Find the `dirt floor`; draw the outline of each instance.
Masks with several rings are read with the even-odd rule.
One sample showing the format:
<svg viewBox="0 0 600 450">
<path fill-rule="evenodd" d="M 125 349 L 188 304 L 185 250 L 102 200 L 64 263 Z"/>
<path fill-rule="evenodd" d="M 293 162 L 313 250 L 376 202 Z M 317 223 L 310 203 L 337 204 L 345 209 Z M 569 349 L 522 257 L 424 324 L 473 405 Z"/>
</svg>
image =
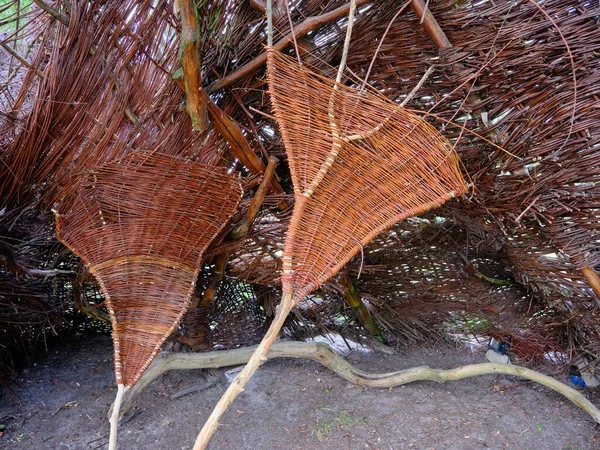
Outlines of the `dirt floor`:
<svg viewBox="0 0 600 450">
<path fill-rule="evenodd" d="M 590 418 L 562 397 L 540 386 L 501 376 L 487 376 L 440 385 L 429 382 L 416 383 L 389 390 L 364 389 L 350 384 L 316 363 L 296 360 L 275 360 L 262 367 L 226 416 L 211 445 L 212 449 L 432 449 L 440 450 L 497 449 L 573 450 L 596 449 L 600 432 Z M 20 377 L 13 395 L 5 394 L 0 404 L 0 448 L 19 449 L 91 449 L 106 448 L 108 437 L 107 409 L 113 400 L 115 392 L 110 339 L 105 336 L 81 336 L 52 349 Z M 200 371 L 171 372 L 156 380 L 137 402 L 137 407 L 120 427 L 119 449 L 191 449 L 199 428 L 224 390 L 222 384 L 171 401 L 170 396 L 202 381 Z M 484 361 L 483 353 L 444 348 L 436 350 L 410 349 L 394 355 L 353 352 L 346 357 L 357 366 L 373 371 L 388 371 L 420 365 L 444 368 Z M 593 391 L 587 390 L 595 403 L 599 398 Z"/>
</svg>

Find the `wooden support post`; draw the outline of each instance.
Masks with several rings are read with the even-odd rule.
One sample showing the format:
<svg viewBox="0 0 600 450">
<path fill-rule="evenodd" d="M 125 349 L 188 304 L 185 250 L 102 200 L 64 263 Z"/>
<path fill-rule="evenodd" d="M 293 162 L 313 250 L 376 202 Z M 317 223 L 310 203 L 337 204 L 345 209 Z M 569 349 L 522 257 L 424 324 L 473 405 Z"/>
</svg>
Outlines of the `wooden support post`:
<svg viewBox="0 0 600 450">
<path fill-rule="evenodd" d="M 274 175 L 278 159 L 271 155 L 262 180 L 255 194 L 250 203 L 246 216 L 230 233 L 231 238 L 235 240 L 244 239 L 247 235 L 250 229 L 251 224 L 260 210 L 265 197 Z M 198 308 L 208 308 L 212 303 L 217 294 L 218 290 L 223 279 L 226 266 L 230 256 L 229 252 L 217 254 L 214 258 L 215 270 L 213 276 L 209 279 L 208 284 L 201 299 L 197 298 L 190 306 L 190 312 Z M 188 339 L 185 335 L 178 340 L 194 348 L 199 338 L 203 338 L 192 333 Z M 191 326 L 197 328 L 198 323 L 192 323 Z"/>
<path fill-rule="evenodd" d="M 196 131 L 202 132 L 208 129 L 208 120 L 206 104 L 206 97 L 201 95 L 202 85 L 200 66 L 199 43 L 199 27 L 195 2 L 192 0 L 176 0 L 181 18 L 180 60 L 183 71 L 184 86 L 187 98 L 187 110 L 190 116 L 193 127 Z"/>
<path fill-rule="evenodd" d="M 215 128 L 227 141 L 231 146 L 233 154 L 254 174 L 264 173 L 266 170 L 266 166 L 252 149 L 242 132 L 240 126 L 209 99 L 208 106 L 208 112 L 212 123 Z M 272 191 L 278 194 L 284 194 L 285 192 L 275 177 L 271 179 L 270 187 Z M 288 209 L 290 205 L 285 201 L 281 201 L 278 207 L 282 210 Z M 207 94 L 203 93 L 207 98 Z"/>
<path fill-rule="evenodd" d="M 347 3 L 335 9 L 321 15 L 306 18 L 303 22 L 294 27 L 294 33 L 289 33 L 273 45 L 273 48 L 278 51 L 282 51 L 293 42 L 294 36 L 298 39 L 326 23 L 328 23 L 347 15 L 350 8 L 350 3 Z M 213 93 L 232 84 L 233 83 L 256 70 L 266 63 L 266 52 L 262 52 L 259 56 L 222 78 L 213 83 L 206 89 L 208 93 Z M 361 7 L 371 2 L 373 0 L 356 0 L 356 7 Z"/>
<path fill-rule="evenodd" d="M 216 105 L 204 90 L 200 90 L 200 94 L 207 107 L 208 115 L 213 126 L 218 133 L 227 141 L 231 148 L 234 156 L 253 174 L 260 174 L 265 172 L 266 168 L 264 164 L 253 150 L 242 132 L 240 125 Z M 270 190 L 277 194 L 285 194 L 285 192 L 275 177 L 271 178 Z M 179 70 L 173 75 L 173 79 L 182 90 L 185 90 L 184 81 L 181 74 Z M 289 203 L 285 201 L 281 201 L 278 206 L 282 211 L 290 207 Z"/>
<path fill-rule="evenodd" d="M 411 7 L 417 16 L 422 22 L 423 27 L 427 32 L 434 43 L 439 48 L 452 48 L 453 46 L 441 27 L 423 0 L 411 0 Z M 474 109 L 479 126 L 483 129 L 487 128 L 482 117 L 483 113 L 476 105 L 481 102 L 481 98 L 476 94 L 472 92 L 467 94 L 467 101 Z M 464 70 L 464 65 L 460 63 L 455 63 L 456 71 L 459 72 Z M 494 131 L 489 131 L 488 134 L 494 142 L 497 133 Z"/>
<path fill-rule="evenodd" d="M 208 283 L 208 285 L 204 293 L 202 298 L 197 306 L 208 308 L 212 303 L 218 291 L 220 285 L 224 277 L 225 269 L 230 255 L 229 251 L 216 256 L 214 261 L 215 265 L 215 271 Z"/>
<path fill-rule="evenodd" d="M 118 423 L 120 414 L 120 408 L 124 394 L 129 389 L 122 384 L 117 384 L 117 393 L 115 401 L 113 405 L 112 412 L 109 421 L 110 425 L 109 444 L 109 450 L 117 450 Z"/>
<path fill-rule="evenodd" d="M 249 169 L 252 174 L 258 174 L 266 172 L 266 166 L 252 149 L 242 132 L 240 126 L 215 104 L 208 96 L 205 92 L 201 93 L 208 98 L 208 111 L 210 119 L 214 127 L 223 137 L 229 144 L 235 157 L 239 159 L 241 163 Z M 275 177 L 271 178 L 271 190 L 278 194 L 284 194 L 285 192 Z M 282 201 L 279 205 L 280 210 L 285 210 L 290 206 L 286 201 Z"/>
<path fill-rule="evenodd" d="M 596 301 L 598 304 L 600 301 L 600 277 L 596 271 L 593 267 L 585 267 L 581 269 L 584 276 L 591 288 L 592 288 L 598 299 Z"/>
<path fill-rule="evenodd" d="M 412 0 L 411 6 L 416 15 L 422 22 L 423 26 L 438 48 L 451 48 L 452 44 L 447 37 L 437 21 L 427 7 L 423 0 Z"/>
<path fill-rule="evenodd" d="M 296 36 L 297 48 L 299 52 L 299 56 L 303 61 L 305 58 L 309 60 L 317 50 L 317 48 L 311 36 L 305 35 L 303 36 Z M 263 14 L 266 14 L 266 3 L 262 0 L 250 0 L 250 6 L 255 10 Z M 286 13 L 286 9 L 284 5 L 283 8 L 273 8 L 273 18 L 276 23 L 282 15 Z"/>
</svg>

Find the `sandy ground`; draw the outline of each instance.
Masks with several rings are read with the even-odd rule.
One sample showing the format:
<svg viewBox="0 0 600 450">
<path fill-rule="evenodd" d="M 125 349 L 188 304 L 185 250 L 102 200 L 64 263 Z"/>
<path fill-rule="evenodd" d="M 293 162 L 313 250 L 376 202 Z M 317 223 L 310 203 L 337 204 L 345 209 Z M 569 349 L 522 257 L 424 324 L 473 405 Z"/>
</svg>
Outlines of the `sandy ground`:
<svg viewBox="0 0 600 450">
<path fill-rule="evenodd" d="M 450 450 L 489 449 L 582 450 L 598 448 L 598 430 L 589 417 L 558 395 L 540 386 L 501 376 L 487 376 L 440 385 L 430 382 L 416 383 L 389 390 L 364 389 L 350 384 L 314 362 L 276 359 L 262 367 L 226 416 L 211 445 L 211 449 L 421 449 Z M 107 409 L 115 395 L 110 339 L 105 336 L 81 336 L 52 349 L 20 377 L 13 395 L 5 395 L 0 404 L 1 448 L 18 449 L 105 449 L 108 439 Z M 224 390 L 222 384 L 171 401 L 170 396 L 202 380 L 201 371 L 181 371 L 167 374 L 160 378 L 139 398 L 136 408 L 120 427 L 119 449 L 191 449 L 199 428 Z M 389 371 L 419 365 L 446 368 L 484 360 L 481 353 L 443 348 L 436 350 L 413 349 L 401 351 L 398 355 L 352 352 L 347 358 L 359 367 L 374 371 Z M 587 390 L 594 402 L 599 402 L 595 392 Z"/>
</svg>

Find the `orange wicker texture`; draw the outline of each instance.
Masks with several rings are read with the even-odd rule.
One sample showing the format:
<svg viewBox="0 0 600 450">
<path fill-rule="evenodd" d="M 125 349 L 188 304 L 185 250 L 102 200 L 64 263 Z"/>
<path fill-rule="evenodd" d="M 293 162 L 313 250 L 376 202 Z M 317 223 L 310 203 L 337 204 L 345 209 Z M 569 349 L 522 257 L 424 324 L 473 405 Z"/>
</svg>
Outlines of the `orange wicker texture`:
<svg viewBox="0 0 600 450">
<path fill-rule="evenodd" d="M 239 180 L 226 174 L 225 170 L 160 154 L 134 153 L 125 158 L 102 166 L 81 176 L 73 191 L 73 198 L 66 199 L 56 220 L 58 238 L 85 262 L 89 270 L 97 279 L 106 297 L 112 323 L 117 384 L 134 385 L 178 323 L 189 305 L 204 251 L 237 209 L 242 192 Z"/>
<path fill-rule="evenodd" d="M 334 89 L 331 79 L 322 77 L 299 65 L 295 60 L 271 49 L 268 53 L 268 73 L 269 89 L 274 111 L 282 132 L 294 185 L 296 203 L 285 243 L 282 280 L 284 291 L 293 293 L 298 300 L 317 288 L 335 273 L 377 235 L 395 223 L 439 206 L 451 198 L 466 193 L 467 187 L 460 170 L 460 161 L 453 147 L 436 129 L 423 119 L 377 94 L 363 92 L 341 85 Z"/>
</svg>

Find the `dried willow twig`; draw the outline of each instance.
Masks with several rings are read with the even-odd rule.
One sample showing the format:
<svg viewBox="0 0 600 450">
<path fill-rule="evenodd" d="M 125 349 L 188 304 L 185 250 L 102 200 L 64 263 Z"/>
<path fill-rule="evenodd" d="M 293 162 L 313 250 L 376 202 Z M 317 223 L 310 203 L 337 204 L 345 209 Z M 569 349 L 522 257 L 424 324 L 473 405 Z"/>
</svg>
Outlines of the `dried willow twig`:
<svg viewBox="0 0 600 450">
<path fill-rule="evenodd" d="M 67 26 L 69 25 L 69 18 L 53 7 L 47 4 L 41 0 L 33 0 L 33 2 L 45 12 L 52 16 L 64 25 Z"/>
<path fill-rule="evenodd" d="M 31 64 L 15 51 L 3 42 L 0 42 L 0 44 L 4 50 L 20 62 L 23 66 L 28 68 L 29 70 L 33 70 L 39 78 L 43 79 L 44 77 L 43 73 L 36 67 L 31 66 Z"/>
<path fill-rule="evenodd" d="M 383 126 L 387 125 L 392 118 L 393 113 L 387 116 L 387 117 L 374 127 L 367 131 L 359 134 L 355 134 L 347 136 L 340 138 L 345 142 L 355 141 L 367 139 L 377 132 L 381 130 Z M 406 97 L 398 106 L 397 111 L 404 107 L 414 96 L 423 85 L 435 69 L 435 66 L 430 66 L 424 74 L 422 78 Z"/>
<path fill-rule="evenodd" d="M 555 152 L 557 153 L 561 151 L 567 143 L 572 134 L 575 123 L 575 117 L 577 110 L 578 85 L 574 58 L 570 46 L 561 29 L 556 22 L 546 11 L 543 7 L 533 0 L 527 1 L 540 11 L 556 30 L 565 46 L 568 56 L 572 71 L 573 91 L 572 108 L 569 129 L 563 142 Z M 431 12 L 428 8 L 428 0 L 426 4 L 421 0 L 412 0 L 412 5 L 413 9 L 435 44 L 440 48 L 451 48 L 452 44 Z M 597 298 L 600 298 L 600 278 L 595 270 L 591 267 L 582 267 L 581 271 L 589 285 L 595 293 Z M 514 221 L 518 224 L 523 216 L 534 204 L 540 198 L 539 194 L 529 205 Z M 475 104 L 481 100 L 477 98 Z M 483 66 L 477 72 L 481 72 Z"/>
<path fill-rule="evenodd" d="M 392 18 L 389 23 L 385 31 L 378 44 L 377 48 L 374 53 L 372 57 L 366 74 L 362 82 L 360 89 L 361 91 L 364 90 L 367 83 L 377 56 L 386 37 L 392 25 L 398 16 L 404 11 L 407 6 L 411 4 L 413 0 L 408 0 L 396 13 Z"/>
</svg>

